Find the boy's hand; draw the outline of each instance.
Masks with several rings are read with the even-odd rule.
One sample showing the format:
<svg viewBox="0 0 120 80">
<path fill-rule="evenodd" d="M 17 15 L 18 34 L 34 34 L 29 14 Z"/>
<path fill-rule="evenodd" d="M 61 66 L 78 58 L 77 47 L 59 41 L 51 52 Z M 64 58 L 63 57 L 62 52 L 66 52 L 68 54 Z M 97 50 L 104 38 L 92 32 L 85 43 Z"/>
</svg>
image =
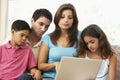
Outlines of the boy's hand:
<svg viewBox="0 0 120 80">
<path fill-rule="evenodd" d="M 41 71 L 36 69 L 36 70 L 33 76 L 34 80 L 42 80 Z"/>
</svg>

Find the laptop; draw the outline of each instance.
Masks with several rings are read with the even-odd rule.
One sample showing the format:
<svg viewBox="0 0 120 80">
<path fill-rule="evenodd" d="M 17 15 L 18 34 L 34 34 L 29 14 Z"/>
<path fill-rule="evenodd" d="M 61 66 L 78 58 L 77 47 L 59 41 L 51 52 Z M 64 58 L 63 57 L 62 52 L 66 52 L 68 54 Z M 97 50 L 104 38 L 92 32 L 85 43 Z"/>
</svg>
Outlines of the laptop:
<svg viewBox="0 0 120 80">
<path fill-rule="evenodd" d="M 59 68 L 56 75 L 55 80 L 95 80 L 98 72 L 100 68 L 102 61 L 103 60 L 89 59 L 80 58 L 72 57 L 62 57 Z"/>
</svg>

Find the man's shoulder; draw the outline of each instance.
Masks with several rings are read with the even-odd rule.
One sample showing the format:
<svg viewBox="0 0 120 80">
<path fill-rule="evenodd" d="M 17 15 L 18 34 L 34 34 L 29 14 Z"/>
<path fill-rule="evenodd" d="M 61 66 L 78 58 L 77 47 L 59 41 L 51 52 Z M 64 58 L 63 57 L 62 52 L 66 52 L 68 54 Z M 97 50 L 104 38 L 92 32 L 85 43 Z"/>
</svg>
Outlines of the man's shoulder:
<svg viewBox="0 0 120 80">
<path fill-rule="evenodd" d="M 42 36 L 42 38 L 46 37 L 50 37 L 50 34 L 46 34 Z"/>
</svg>

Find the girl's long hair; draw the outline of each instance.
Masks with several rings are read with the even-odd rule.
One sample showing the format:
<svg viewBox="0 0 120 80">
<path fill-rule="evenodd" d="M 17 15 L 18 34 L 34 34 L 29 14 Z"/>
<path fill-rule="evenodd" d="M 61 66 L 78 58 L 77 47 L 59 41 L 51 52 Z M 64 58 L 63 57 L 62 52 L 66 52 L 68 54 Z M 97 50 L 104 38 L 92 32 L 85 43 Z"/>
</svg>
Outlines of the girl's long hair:
<svg viewBox="0 0 120 80">
<path fill-rule="evenodd" d="M 97 38 L 99 41 L 99 48 L 100 54 L 99 55 L 104 59 L 105 59 L 113 55 L 113 51 L 109 42 L 105 34 L 99 26 L 94 24 L 92 24 L 90 25 L 84 29 L 81 33 L 81 35 L 78 49 L 78 56 L 82 56 L 80 55 L 85 56 L 87 49 L 89 52 L 89 49 L 88 49 L 86 44 L 84 40 L 85 35 L 86 36 L 89 36 Z"/>
</svg>

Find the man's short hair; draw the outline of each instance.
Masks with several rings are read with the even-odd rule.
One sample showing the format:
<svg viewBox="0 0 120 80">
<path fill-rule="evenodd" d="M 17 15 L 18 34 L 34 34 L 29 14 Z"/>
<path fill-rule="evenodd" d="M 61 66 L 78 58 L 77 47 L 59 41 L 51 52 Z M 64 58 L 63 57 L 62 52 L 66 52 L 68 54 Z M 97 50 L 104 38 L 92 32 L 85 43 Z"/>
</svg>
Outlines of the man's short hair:
<svg viewBox="0 0 120 80">
<path fill-rule="evenodd" d="M 37 9 L 33 14 L 32 18 L 35 20 L 33 21 L 35 21 L 42 16 L 48 18 L 51 22 L 52 20 L 52 15 L 50 11 L 46 9 Z"/>
</svg>

